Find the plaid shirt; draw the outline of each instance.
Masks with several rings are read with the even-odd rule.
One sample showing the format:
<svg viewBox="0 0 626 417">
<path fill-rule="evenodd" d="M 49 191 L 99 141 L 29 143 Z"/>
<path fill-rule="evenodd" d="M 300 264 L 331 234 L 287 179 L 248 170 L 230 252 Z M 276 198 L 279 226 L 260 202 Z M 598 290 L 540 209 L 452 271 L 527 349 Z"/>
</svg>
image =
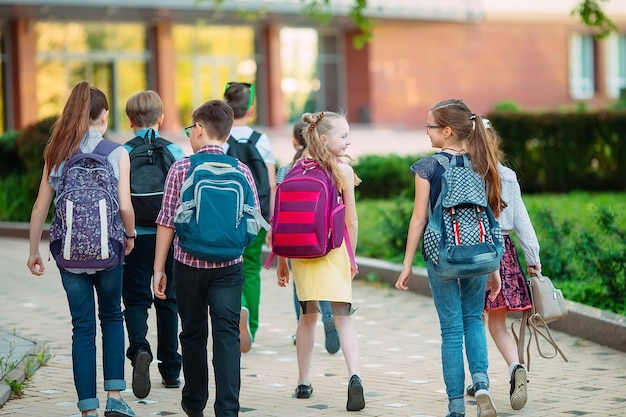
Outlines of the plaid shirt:
<svg viewBox="0 0 626 417">
<path fill-rule="evenodd" d="M 178 208 L 183 184 L 191 167 L 190 158 L 186 158 L 177 161 L 172 165 L 168 174 L 164 188 L 164 192 L 161 209 L 159 215 L 156 220 L 156 224 L 170 228 L 174 228 L 174 220 L 176 209 Z M 174 259 L 193 268 L 204 269 L 220 268 L 236 264 L 242 262 L 242 256 L 230 261 L 218 262 L 212 262 L 203 260 L 196 258 L 182 250 L 178 243 L 178 236 L 174 237 Z M 255 202 L 255 207 L 260 211 L 259 201 L 254 179 L 250 170 L 246 165 L 239 161 L 238 165 L 238 169 L 243 172 L 247 180 L 253 189 Z M 217 145 L 207 145 L 197 151 L 209 154 L 224 154 L 223 149 Z"/>
</svg>

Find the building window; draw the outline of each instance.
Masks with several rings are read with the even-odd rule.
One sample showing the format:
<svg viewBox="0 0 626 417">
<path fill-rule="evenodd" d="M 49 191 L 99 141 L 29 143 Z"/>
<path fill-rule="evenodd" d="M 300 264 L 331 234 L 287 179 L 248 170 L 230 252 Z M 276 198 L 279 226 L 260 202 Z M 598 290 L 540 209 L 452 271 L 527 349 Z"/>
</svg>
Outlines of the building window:
<svg viewBox="0 0 626 417">
<path fill-rule="evenodd" d="M 621 33 L 619 34 L 611 34 L 608 39 L 607 56 L 607 90 L 608 96 L 612 98 L 618 98 L 622 95 L 626 95 L 626 33 Z"/>
<path fill-rule="evenodd" d="M 573 99 L 588 99 L 593 97 L 596 89 L 595 76 L 595 43 L 592 35 L 586 34 L 576 33 L 571 37 L 570 48 L 570 93 Z"/>
<path fill-rule="evenodd" d="M 125 103 L 130 96 L 138 91 L 145 90 L 147 86 L 147 64 L 151 55 L 146 48 L 146 30 L 142 24 L 121 24 L 41 22 L 36 24 L 38 62 L 37 81 L 38 119 L 60 114 L 70 91 L 77 82 L 84 80 L 103 91 L 108 98 L 110 110 L 109 129 L 115 131 L 130 129 L 125 112 Z"/>
<path fill-rule="evenodd" d="M 280 34 L 282 73 L 281 87 L 285 98 L 286 113 L 290 122 L 299 120 L 303 113 L 324 110 L 336 111 L 341 112 L 345 110 L 342 105 L 343 99 L 340 76 L 342 72 L 341 66 L 342 62 L 339 38 L 335 32 L 318 31 L 311 28 L 298 28 L 286 27 L 281 29 Z"/>
<path fill-rule="evenodd" d="M 233 81 L 256 83 L 256 103 L 260 103 L 259 96 L 264 95 L 263 86 L 257 84 L 263 80 L 257 80 L 257 58 L 255 54 L 255 34 L 253 28 L 248 26 L 208 26 L 199 21 L 197 25 L 175 25 L 173 31 L 176 48 L 176 54 L 177 68 L 175 76 L 176 84 L 176 102 L 179 113 L 180 120 L 188 124 L 193 110 L 205 102 L 212 99 L 222 99 L 226 83 Z M 255 107 L 257 115 L 260 110 Z"/>
</svg>

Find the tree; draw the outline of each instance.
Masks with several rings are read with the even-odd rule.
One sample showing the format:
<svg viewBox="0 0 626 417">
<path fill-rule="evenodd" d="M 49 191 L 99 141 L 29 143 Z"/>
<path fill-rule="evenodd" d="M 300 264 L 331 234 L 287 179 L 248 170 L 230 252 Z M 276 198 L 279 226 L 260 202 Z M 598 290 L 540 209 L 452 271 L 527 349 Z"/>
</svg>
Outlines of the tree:
<svg viewBox="0 0 626 417">
<path fill-rule="evenodd" d="M 614 22 L 605 14 L 599 2 L 605 2 L 609 0 L 583 0 L 572 12 L 573 15 L 578 15 L 587 26 L 595 30 L 595 36 L 599 38 L 605 37 L 613 31 L 617 31 L 618 29 Z"/>
<path fill-rule="evenodd" d="M 610 1 L 608 0 L 581 0 L 576 8 L 570 14 L 580 17 L 583 23 L 593 30 L 596 37 L 601 38 L 606 36 L 613 31 L 617 31 L 617 27 L 613 21 L 605 14 L 600 3 Z M 349 10 L 349 16 L 361 32 L 354 40 L 355 47 L 360 48 L 371 39 L 373 29 L 375 22 L 366 12 L 368 5 L 368 0 L 353 0 L 353 3 Z M 324 23 L 328 23 L 332 17 L 332 0 L 301 0 L 303 7 L 303 11 L 310 16 L 315 18 Z M 225 1 L 223 0 L 213 0 L 217 8 Z"/>
</svg>

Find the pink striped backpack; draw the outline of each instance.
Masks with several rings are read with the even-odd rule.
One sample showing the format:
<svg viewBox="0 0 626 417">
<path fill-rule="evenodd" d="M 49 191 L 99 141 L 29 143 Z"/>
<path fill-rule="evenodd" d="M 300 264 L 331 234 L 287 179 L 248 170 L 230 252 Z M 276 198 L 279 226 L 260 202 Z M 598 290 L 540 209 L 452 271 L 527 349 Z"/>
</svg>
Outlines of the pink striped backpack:
<svg viewBox="0 0 626 417">
<path fill-rule="evenodd" d="M 284 179 L 277 187 L 272 223 L 272 252 L 264 265 L 268 269 L 275 255 L 287 258 L 315 258 L 324 256 L 332 249 L 340 247 L 345 239 L 353 268 L 357 270 L 345 222 L 345 207 L 331 175 L 328 171 L 318 165 L 316 161 L 307 158 L 299 160 L 287 174 Z"/>
</svg>

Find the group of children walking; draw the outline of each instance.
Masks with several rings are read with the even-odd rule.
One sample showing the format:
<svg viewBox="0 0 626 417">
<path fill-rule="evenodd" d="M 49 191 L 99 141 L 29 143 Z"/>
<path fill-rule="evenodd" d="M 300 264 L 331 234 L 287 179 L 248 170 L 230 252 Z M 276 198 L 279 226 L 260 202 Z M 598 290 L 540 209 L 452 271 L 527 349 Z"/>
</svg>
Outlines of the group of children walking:
<svg viewBox="0 0 626 417">
<path fill-rule="evenodd" d="M 316 259 L 278 257 L 277 273 L 278 286 L 288 286 L 293 271 L 297 327 L 295 340 L 299 372 L 294 397 L 310 398 L 314 391 L 310 371 L 318 312 L 322 312 L 328 353 L 335 353 L 341 348 L 348 370 L 347 411 L 359 411 L 366 406 L 361 378 L 358 335 L 353 320 L 352 281 L 357 271 L 353 262 L 358 238 L 358 223 L 354 188 L 360 181 L 350 165 L 342 162 L 349 144 L 349 125 L 344 116 L 333 112 L 305 113 L 294 128 L 296 155 L 292 163 L 277 172 L 269 138 L 246 126 L 253 115 L 253 84 L 228 82 L 223 100 L 210 100 L 193 111 L 190 125 L 184 129 L 196 158 L 186 158 L 182 149 L 158 136 L 163 117 L 162 103 L 156 91 L 138 92 L 127 101 L 126 112 L 136 137 L 122 146 L 113 146 L 100 160 L 113 174 L 117 185 L 111 191 L 113 204 L 97 201 L 100 212 L 113 211 L 107 221 L 123 231 L 123 248 L 113 268 L 77 263 L 75 268 L 61 265 L 75 243 L 67 219 L 63 219 L 64 251 L 57 259 L 72 318 L 73 331 L 72 354 L 74 379 L 81 416 L 95 416 L 99 407 L 96 386 L 96 304 L 102 330 L 104 389 L 108 392 L 104 415 L 108 417 L 136 415 L 119 394 L 126 388 L 124 377 L 124 352 L 133 365 L 132 390 L 137 398 L 145 398 L 151 391 L 150 365 L 155 355 L 147 340 L 148 309 L 154 304 L 156 310 L 158 367 L 164 388 L 179 388 L 182 369 L 184 376 L 181 407 L 189 417 L 201 417 L 209 399 L 207 350 L 210 320 L 215 391 L 214 413 L 221 417 L 239 415 L 240 368 L 241 353 L 252 349 L 259 322 L 261 256 L 263 243 L 272 246 L 272 234 L 259 227 L 273 216 L 277 184 L 298 160 L 309 161 L 325 170 L 333 181 L 344 209 L 345 241 Z M 443 375 L 449 400 L 448 417 L 465 416 L 463 339 L 473 383 L 466 391 L 477 399 L 479 417 L 497 416 L 489 390 L 487 346 L 482 314 L 487 309 L 489 329 L 511 372 L 511 408 L 520 410 L 527 401 L 526 372 L 519 360 L 514 342 L 505 327 L 506 312 L 530 308 L 529 294 L 509 232 L 518 232 L 531 273 L 540 271 L 539 246 L 521 198 L 515 174 L 500 163 L 499 139 L 486 119 L 483 123 L 461 100 L 447 100 L 434 105 L 428 114 L 427 134 L 448 160 L 467 153 L 474 169 L 484 177 L 489 205 L 501 222 L 506 250 L 499 271 L 461 279 L 439 277 L 428 260 L 429 280 L 441 326 Z M 79 202 L 66 200 L 64 193 L 73 155 L 81 153 L 97 153 L 107 127 L 108 101 L 101 91 L 83 81 L 74 87 L 45 150 L 43 176 L 31 217 L 28 267 L 35 276 L 44 274 L 44 263 L 39 251 L 39 242 L 51 202 L 72 208 Z M 197 253 L 178 228 L 193 221 L 182 214 L 182 197 L 190 182 L 197 181 L 195 169 L 199 157 L 213 167 L 207 170 L 240 175 L 252 194 L 247 214 L 261 214 L 248 222 L 248 239 L 236 254 L 205 257 Z M 441 192 L 442 168 L 427 156 L 411 166 L 416 186 L 414 211 L 410 221 L 404 263 L 395 287 L 405 290 L 412 273 L 413 260 L 433 207 Z M 155 174 L 140 174 L 140 153 L 154 165 L 155 159 L 166 166 L 156 209 L 148 209 L 155 194 L 134 185 L 154 180 Z M 124 321 L 128 334 L 129 348 L 124 351 Z M 217 184 L 206 179 L 208 192 Z M 178 338 L 178 317 L 182 328 Z"/>
</svg>

